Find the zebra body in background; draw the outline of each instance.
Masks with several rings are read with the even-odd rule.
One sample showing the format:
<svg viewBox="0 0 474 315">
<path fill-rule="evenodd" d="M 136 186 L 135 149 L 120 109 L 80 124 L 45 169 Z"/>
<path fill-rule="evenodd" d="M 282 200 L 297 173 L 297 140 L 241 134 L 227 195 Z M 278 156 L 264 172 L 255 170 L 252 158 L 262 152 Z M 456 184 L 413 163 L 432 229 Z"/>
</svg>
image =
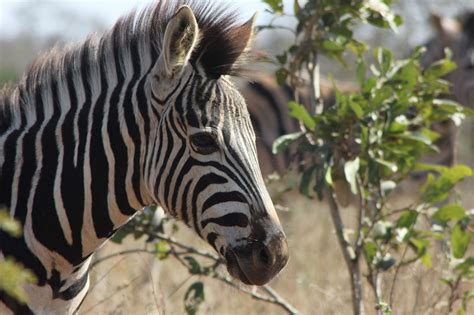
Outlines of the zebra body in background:
<svg viewBox="0 0 474 315">
<path fill-rule="evenodd" d="M 215 7 L 208 2 L 201 3 L 163 0 L 137 15 L 133 14 L 119 20 L 114 27 L 100 38 L 90 37 L 83 43 L 61 51 L 53 51 L 37 60 L 18 85 L 2 90 L 0 97 L 0 201 L 23 226 L 23 237 L 15 238 L 0 230 L 0 257 L 12 257 L 35 273 L 38 283 L 25 285 L 28 306 L 21 306 L 0 290 L 0 312 L 69 314 L 78 308 L 88 289 L 88 268 L 93 252 L 138 211 L 148 205 L 157 204 L 192 228 L 225 259 L 229 273 L 247 284 L 262 285 L 275 276 L 285 265 L 288 259 L 287 242 L 259 169 L 254 134 L 244 100 L 227 77 L 236 73 L 244 61 L 252 39 L 253 19 L 243 24 L 236 23 L 236 14 Z"/>
<path fill-rule="evenodd" d="M 282 173 L 287 170 L 292 162 L 298 162 L 299 158 L 296 151 L 290 149 L 276 155 L 272 153 L 272 146 L 274 141 L 282 135 L 297 132 L 301 129 L 297 120 L 288 115 L 289 111 L 288 104 L 294 97 L 293 91 L 288 85 L 280 86 L 273 75 L 253 74 L 248 81 L 244 82 L 239 89 L 246 100 L 247 105 L 257 137 L 258 157 L 263 175 L 269 175 L 275 172 Z M 324 106 L 333 106 L 335 103 L 335 96 L 333 85 L 326 80 L 322 80 L 321 85 L 321 94 Z M 305 105 L 308 110 L 311 108 L 309 88 L 304 87 L 298 93 L 299 100 L 301 104 Z M 344 91 L 354 91 L 358 89 L 354 85 L 346 83 L 338 83 L 338 88 Z"/>
<path fill-rule="evenodd" d="M 445 48 L 449 48 L 453 54 L 452 59 L 457 64 L 457 68 L 445 78 L 451 83 L 452 89 L 452 93 L 449 97 L 458 102 L 467 108 L 474 109 L 474 12 L 469 12 L 460 16 L 456 19 L 445 18 L 435 15 L 431 15 L 431 22 L 435 30 L 436 36 L 426 44 L 427 50 L 422 59 L 422 65 L 427 66 L 435 61 L 445 57 Z M 441 153 L 430 156 L 425 159 L 429 162 L 446 165 L 452 165 L 455 161 L 457 129 L 453 121 L 446 121 L 446 122 L 435 124 L 433 127 L 441 136 L 437 143 Z M 474 125 L 471 124 L 470 130 L 471 136 L 471 150 L 474 150 Z M 470 158 L 474 158 L 472 154 Z M 474 163 L 474 159 L 470 162 Z"/>
</svg>

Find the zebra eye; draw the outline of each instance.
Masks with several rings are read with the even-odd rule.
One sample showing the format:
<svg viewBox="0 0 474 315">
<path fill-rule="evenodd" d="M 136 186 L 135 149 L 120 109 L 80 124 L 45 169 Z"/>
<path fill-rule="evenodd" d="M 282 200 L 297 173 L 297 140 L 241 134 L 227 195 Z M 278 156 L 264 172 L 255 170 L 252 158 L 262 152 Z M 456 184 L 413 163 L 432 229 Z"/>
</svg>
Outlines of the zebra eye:
<svg viewBox="0 0 474 315">
<path fill-rule="evenodd" d="M 217 151 L 219 147 L 218 146 L 215 136 L 211 133 L 207 132 L 201 132 L 191 136 L 191 142 L 196 151 L 201 154 L 210 154 Z"/>
</svg>

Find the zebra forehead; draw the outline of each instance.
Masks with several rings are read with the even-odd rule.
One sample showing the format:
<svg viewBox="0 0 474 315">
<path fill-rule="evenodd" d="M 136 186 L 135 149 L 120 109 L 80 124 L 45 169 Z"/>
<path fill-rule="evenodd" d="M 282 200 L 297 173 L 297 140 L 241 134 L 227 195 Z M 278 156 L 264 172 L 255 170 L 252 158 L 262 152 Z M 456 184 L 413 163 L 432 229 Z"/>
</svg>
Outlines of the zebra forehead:
<svg viewBox="0 0 474 315">
<path fill-rule="evenodd" d="M 206 126 L 217 127 L 228 126 L 230 121 L 234 122 L 245 121 L 250 122 L 250 116 L 248 112 L 244 98 L 231 83 L 225 81 L 211 79 L 206 81 L 200 80 L 200 84 L 195 84 L 191 90 L 187 92 L 189 97 L 184 97 L 184 101 L 186 102 L 185 111 L 188 122 L 193 125 L 196 120 L 200 121 L 201 127 Z"/>
</svg>

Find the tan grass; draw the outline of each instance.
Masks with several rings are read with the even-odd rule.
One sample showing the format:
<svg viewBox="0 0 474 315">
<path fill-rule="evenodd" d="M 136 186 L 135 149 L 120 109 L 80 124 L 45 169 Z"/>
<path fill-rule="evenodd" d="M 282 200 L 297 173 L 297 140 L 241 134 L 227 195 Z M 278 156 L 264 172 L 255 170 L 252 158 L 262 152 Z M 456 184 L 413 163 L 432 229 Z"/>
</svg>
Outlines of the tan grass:
<svg viewBox="0 0 474 315">
<path fill-rule="evenodd" d="M 200 309 L 200 314 L 246 315 L 261 314 L 286 314 L 280 307 L 256 301 L 232 288 L 211 279 L 200 279 L 196 276 L 190 276 L 184 268 L 172 258 L 161 262 L 146 254 L 136 254 L 123 257 L 119 257 L 99 265 L 92 272 L 92 287 L 78 314 L 184 314 L 183 297 L 186 290 L 194 281 L 201 280 L 205 283 L 206 300 Z M 335 237 L 327 206 L 314 200 L 308 200 L 295 193 L 289 193 L 281 203 L 291 206 L 291 211 L 278 213 L 288 237 L 291 257 L 288 265 L 283 271 L 271 284 L 284 298 L 304 314 L 351 314 L 350 293 L 347 271 Z M 446 260 L 442 253 L 440 245 L 436 245 L 432 252 L 433 268 L 429 269 L 419 263 L 401 269 L 394 290 L 394 314 L 445 314 L 447 291 L 446 286 L 440 283 L 439 279 L 446 267 Z M 412 198 L 416 198 L 419 185 L 412 183 L 395 192 L 391 201 L 396 207 L 408 204 Z M 98 257 L 128 248 L 143 248 L 144 241 L 127 239 L 124 245 L 119 246 L 110 242 L 98 253 Z M 464 206 L 469 209 L 474 208 L 474 179 L 462 184 L 460 191 Z M 194 233 L 180 224 L 179 239 L 196 245 L 206 250 L 210 250 L 209 246 L 195 237 Z M 375 314 L 373 296 L 366 282 L 364 286 L 366 301 L 365 306 L 367 314 Z M 354 224 L 355 209 L 350 207 L 341 210 L 348 229 Z M 393 270 L 383 277 L 382 291 L 387 298 L 391 289 L 390 284 L 395 274 Z M 471 156 L 461 155 L 462 162 L 473 166 L 474 161 Z M 468 313 L 474 314 L 474 303 L 470 303 Z M 468 153 L 473 151 L 465 149 Z"/>
</svg>

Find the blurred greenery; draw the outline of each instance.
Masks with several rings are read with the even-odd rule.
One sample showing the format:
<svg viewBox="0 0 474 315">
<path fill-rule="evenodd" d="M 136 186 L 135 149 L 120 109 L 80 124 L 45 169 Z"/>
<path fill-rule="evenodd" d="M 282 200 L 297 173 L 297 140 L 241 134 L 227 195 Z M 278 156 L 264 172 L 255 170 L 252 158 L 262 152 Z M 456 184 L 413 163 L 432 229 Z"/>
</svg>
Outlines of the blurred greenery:
<svg viewBox="0 0 474 315">
<path fill-rule="evenodd" d="M 447 312 L 452 312 L 455 302 L 462 300 L 460 312 L 467 312 L 464 296 L 472 296 L 460 287 L 474 278 L 474 265 L 467 252 L 473 233 L 468 227 L 473 220 L 457 197 L 453 199 L 456 185 L 474 173 L 467 165 L 456 165 L 449 167 L 419 164 L 425 154 L 439 151 L 434 142 L 441 136 L 433 128 L 433 124 L 454 119 L 460 122 L 469 116 L 474 116 L 474 111 L 444 97 L 450 94 L 450 84 L 443 78 L 458 67 L 451 59 L 452 53 L 447 49 L 444 58 L 422 68 L 420 60 L 427 49 L 418 46 L 407 58 L 397 60 L 390 49 L 379 47 L 372 49 L 365 43 L 355 39 L 353 30 L 357 21 L 397 31 L 402 19 L 391 11 L 392 0 L 350 0 L 346 1 L 310 0 L 296 10 L 297 24 L 294 43 L 283 53 L 275 57 L 275 63 L 280 67 L 275 76 L 279 82 L 288 81 L 295 91 L 301 86 L 302 78 L 309 78 L 313 96 L 311 109 L 293 101 L 288 104 L 289 116 L 297 119 L 302 132 L 285 135 L 275 141 L 273 152 L 285 151 L 294 142 L 305 159 L 301 160 L 298 170 L 300 179 L 300 193 L 311 198 L 313 194 L 329 203 L 334 225 L 350 276 L 350 282 L 353 293 L 353 314 L 363 314 L 363 286 L 359 262 L 364 262 L 367 269 L 367 277 L 376 301 L 378 314 L 390 314 L 395 302 L 380 291 L 378 282 L 383 273 L 420 261 L 427 267 L 431 267 L 430 250 L 438 240 L 447 240 L 445 244 L 450 263 L 463 265 L 458 270 L 446 268 L 446 274 L 450 274 L 453 281 L 446 280 L 452 294 L 447 299 Z M 320 95 L 320 54 L 346 65 L 346 51 L 351 51 L 356 59 L 356 75 L 359 87 L 358 92 L 336 90 L 336 103 L 329 107 L 322 107 Z M 416 170 L 430 171 L 417 200 L 401 209 L 394 209 L 386 199 Z M 358 209 L 355 215 L 359 221 L 354 231 L 348 237 L 339 210 L 346 202 L 341 197 L 351 193 L 358 201 Z M 272 1 L 270 8 L 276 16 L 281 14 L 282 1 Z M 396 277 L 385 284 L 393 287 Z M 345 182 L 342 186 L 334 183 Z"/>
<path fill-rule="evenodd" d="M 0 261 L 0 290 L 2 290 L 14 298 L 23 303 L 26 301 L 26 296 L 22 286 L 25 283 L 32 283 L 36 282 L 36 278 L 31 272 L 24 268 L 12 258 L 6 256 L 6 259 Z M 19 223 L 11 218 L 6 210 L 0 208 L 0 230 L 2 230 L 14 237 L 20 237 L 22 233 L 21 227 Z"/>
<path fill-rule="evenodd" d="M 12 84 L 17 82 L 19 78 L 18 72 L 16 70 L 9 68 L 0 68 L 0 87 L 7 83 L 12 83 Z"/>
</svg>

